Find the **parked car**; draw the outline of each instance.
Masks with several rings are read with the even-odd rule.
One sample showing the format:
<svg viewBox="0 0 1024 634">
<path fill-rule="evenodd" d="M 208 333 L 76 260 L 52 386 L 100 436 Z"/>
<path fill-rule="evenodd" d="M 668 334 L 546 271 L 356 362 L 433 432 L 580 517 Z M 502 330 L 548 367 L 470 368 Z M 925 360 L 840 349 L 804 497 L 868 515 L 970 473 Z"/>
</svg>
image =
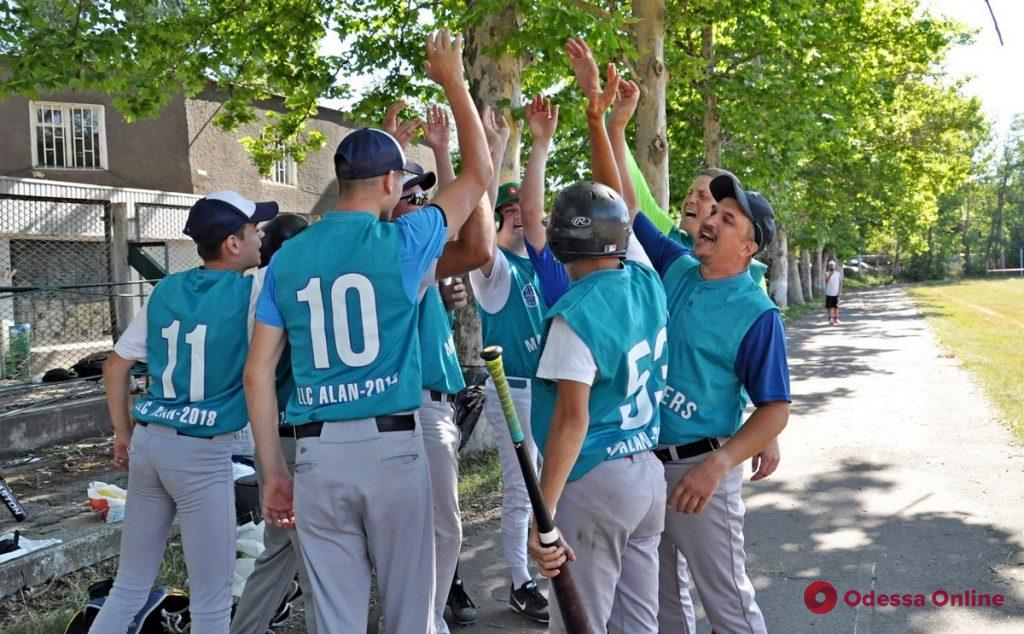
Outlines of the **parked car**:
<svg viewBox="0 0 1024 634">
<path fill-rule="evenodd" d="M 877 267 L 869 264 L 858 257 L 849 259 L 844 266 L 844 271 L 848 271 L 857 274 L 869 273 L 877 270 Z"/>
</svg>

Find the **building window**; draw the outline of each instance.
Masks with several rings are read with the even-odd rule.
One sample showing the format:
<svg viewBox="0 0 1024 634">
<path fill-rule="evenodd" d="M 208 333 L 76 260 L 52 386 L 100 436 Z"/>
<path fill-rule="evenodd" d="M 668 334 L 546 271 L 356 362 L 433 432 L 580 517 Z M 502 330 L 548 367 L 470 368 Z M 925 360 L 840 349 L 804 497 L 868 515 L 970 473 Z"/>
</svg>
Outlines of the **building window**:
<svg viewBox="0 0 1024 634">
<path fill-rule="evenodd" d="M 46 168 L 97 169 L 106 169 L 106 145 L 104 127 L 104 107 L 99 105 L 29 102 L 32 121 L 31 131 L 35 166 Z"/>
<path fill-rule="evenodd" d="M 291 156 L 287 156 L 282 159 L 275 162 L 272 168 L 269 178 L 270 181 L 277 184 L 291 186 L 296 186 L 296 165 L 294 160 Z"/>
</svg>

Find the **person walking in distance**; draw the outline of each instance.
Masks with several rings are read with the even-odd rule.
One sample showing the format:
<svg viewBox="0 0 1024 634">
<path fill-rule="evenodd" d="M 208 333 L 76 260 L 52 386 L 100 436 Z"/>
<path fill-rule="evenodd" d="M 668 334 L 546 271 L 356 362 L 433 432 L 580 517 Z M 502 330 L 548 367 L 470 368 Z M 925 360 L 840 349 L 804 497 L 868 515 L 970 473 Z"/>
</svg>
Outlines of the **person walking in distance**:
<svg viewBox="0 0 1024 634">
<path fill-rule="evenodd" d="M 825 275 L 825 303 L 829 318 L 829 325 L 835 325 L 839 323 L 839 298 L 842 292 L 843 276 L 842 271 L 837 269 L 836 261 L 831 259 L 827 263 Z"/>
</svg>

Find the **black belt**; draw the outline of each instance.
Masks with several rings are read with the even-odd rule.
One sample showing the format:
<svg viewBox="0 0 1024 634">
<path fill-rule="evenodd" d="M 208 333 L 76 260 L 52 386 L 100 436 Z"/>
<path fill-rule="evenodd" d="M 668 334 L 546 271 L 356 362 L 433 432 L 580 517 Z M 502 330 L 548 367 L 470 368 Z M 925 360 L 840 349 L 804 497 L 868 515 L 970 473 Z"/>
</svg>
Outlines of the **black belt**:
<svg viewBox="0 0 1024 634">
<path fill-rule="evenodd" d="M 435 390 L 429 390 L 430 398 L 432 401 L 439 402 L 448 402 L 452 403 L 455 402 L 455 395 L 446 393 Z"/>
<path fill-rule="evenodd" d="M 175 430 L 177 435 L 191 438 L 212 439 L 212 436 L 194 436 L 186 433 L 178 429 L 168 425 L 167 427 Z M 149 425 L 149 421 L 135 420 L 136 424 L 146 427 Z"/>
<path fill-rule="evenodd" d="M 403 414 L 399 415 L 383 415 L 375 418 L 377 428 L 380 433 L 403 431 L 411 431 L 415 429 L 415 417 L 411 414 Z M 298 439 L 320 436 L 324 425 L 324 421 L 315 421 L 295 426 L 279 426 L 279 436 Z M 344 424 L 343 421 L 336 424 Z"/>
<path fill-rule="evenodd" d="M 656 457 L 663 462 L 667 462 L 686 459 L 716 450 L 720 448 L 720 444 L 717 438 L 709 437 L 691 443 L 680 445 L 659 448 L 654 451 Z"/>
</svg>

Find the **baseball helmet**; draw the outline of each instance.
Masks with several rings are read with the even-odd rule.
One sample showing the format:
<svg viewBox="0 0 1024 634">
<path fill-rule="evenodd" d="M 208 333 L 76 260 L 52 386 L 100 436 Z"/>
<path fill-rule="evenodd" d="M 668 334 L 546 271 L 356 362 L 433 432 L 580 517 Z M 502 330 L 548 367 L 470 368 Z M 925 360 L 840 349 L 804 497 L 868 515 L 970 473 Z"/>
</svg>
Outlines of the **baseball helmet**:
<svg viewBox="0 0 1024 634">
<path fill-rule="evenodd" d="M 293 237 L 308 227 L 310 222 L 298 214 L 288 213 L 281 213 L 273 219 L 260 226 L 264 234 L 260 251 L 261 261 L 260 266 L 267 266 L 271 258 L 280 248 L 283 242 Z"/>
<path fill-rule="evenodd" d="M 602 184 L 583 180 L 562 190 L 555 200 L 547 230 L 548 243 L 555 256 L 563 263 L 586 258 L 616 256 L 621 258 L 625 257 L 628 240 L 631 232 L 629 211 L 620 195 L 612 189 Z"/>
</svg>

